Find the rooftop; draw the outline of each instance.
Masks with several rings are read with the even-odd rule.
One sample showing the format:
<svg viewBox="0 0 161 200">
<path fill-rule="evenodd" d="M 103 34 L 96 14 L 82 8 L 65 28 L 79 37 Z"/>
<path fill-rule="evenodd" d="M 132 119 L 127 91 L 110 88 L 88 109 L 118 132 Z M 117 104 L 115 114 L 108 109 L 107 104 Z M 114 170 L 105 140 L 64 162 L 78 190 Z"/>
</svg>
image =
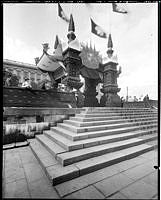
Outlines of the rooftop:
<svg viewBox="0 0 161 200">
<path fill-rule="evenodd" d="M 31 64 L 27 63 L 19 62 L 20 61 L 15 61 L 7 59 L 3 59 L 3 63 L 9 65 L 13 65 L 23 67 L 25 67 L 37 69 L 36 65 Z"/>
</svg>

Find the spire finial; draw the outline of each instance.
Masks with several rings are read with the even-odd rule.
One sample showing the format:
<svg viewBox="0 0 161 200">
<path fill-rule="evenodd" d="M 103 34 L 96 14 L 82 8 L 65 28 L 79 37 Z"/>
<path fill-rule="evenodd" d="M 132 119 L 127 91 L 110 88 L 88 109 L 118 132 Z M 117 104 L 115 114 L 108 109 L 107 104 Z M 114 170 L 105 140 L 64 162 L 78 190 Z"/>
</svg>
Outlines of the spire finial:
<svg viewBox="0 0 161 200">
<path fill-rule="evenodd" d="M 75 29 L 74 22 L 72 14 L 71 13 L 70 18 L 69 24 L 68 31 L 69 32 L 67 36 L 68 38 L 68 43 L 69 43 L 76 38 L 75 33 L 74 35 Z"/>
<path fill-rule="evenodd" d="M 59 43 L 58 35 L 56 35 L 54 47 L 54 49 L 56 49 Z"/>
<path fill-rule="evenodd" d="M 70 31 L 75 32 L 75 29 L 74 22 L 72 14 L 71 13 L 70 18 L 68 30 L 70 33 Z"/>
<path fill-rule="evenodd" d="M 108 48 L 107 53 L 108 57 L 111 57 L 113 53 L 113 49 L 111 48 L 113 48 L 113 44 L 111 34 L 110 32 L 108 39 L 108 46 L 107 44 Z"/>
<path fill-rule="evenodd" d="M 113 48 L 113 44 L 111 34 L 109 34 L 108 43 L 108 48 Z"/>
</svg>

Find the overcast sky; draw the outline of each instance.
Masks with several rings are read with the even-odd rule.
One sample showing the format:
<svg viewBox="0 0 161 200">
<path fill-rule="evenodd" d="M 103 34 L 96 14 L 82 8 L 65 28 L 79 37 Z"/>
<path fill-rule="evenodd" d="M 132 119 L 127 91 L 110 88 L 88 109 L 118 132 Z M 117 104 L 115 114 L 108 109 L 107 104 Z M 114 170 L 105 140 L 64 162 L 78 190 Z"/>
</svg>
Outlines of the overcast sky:
<svg viewBox="0 0 161 200">
<path fill-rule="evenodd" d="M 95 23 L 99 25 L 109 33 L 111 31 L 114 49 L 114 54 L 117 54 L 119 64 L 122 68 L 122 72 L 118 80 L 118 84 L 121 89 L 119 93 L 120 96 L 126 96 L 126 89 L 128 85 L 129 95 L 138 97 L 148 94 L 151 99 L 158 99 L 158 3 L 126 3 L 125 6 L 129 14 L 121 14 L 112 12 L 112 7 L 111 3 L 92 3 L 88 5 L 81 3 L 60 3 L 60 4 L 64 11 L 69 17 L 71 12 L 73 15 L 75 26 L 75 33 L 79 41 L 86 43 L 91 41 L 102 56 L 106 57 L 107 45 L 107 40 L 94 35 L 91 31 L 90 16 Z M 3 46 L 4 50 L 4 59 L 9 59 L 26 63 L 35 64 L 34 58 L 42 56 L 42 43 L 49 43 L 50 48 L 49 53 L 53 52 L 56 33 L 63 41 L 67 42 L 67 36 L 68 24 L 59 17 L 58 16 L 58 5 L 55 3 L 30 3 L 20 4 L 16 3 L 8 4 L 3 4 L 4 9 L 3 26 L 3 32 L 4 42 Z"/>
</svg>

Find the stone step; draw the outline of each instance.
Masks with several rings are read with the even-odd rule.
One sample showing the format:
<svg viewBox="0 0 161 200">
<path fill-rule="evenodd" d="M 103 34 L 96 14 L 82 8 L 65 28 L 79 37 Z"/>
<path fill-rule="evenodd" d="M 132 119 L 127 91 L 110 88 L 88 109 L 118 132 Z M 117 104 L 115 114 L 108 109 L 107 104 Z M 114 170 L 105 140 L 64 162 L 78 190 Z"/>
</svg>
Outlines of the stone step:
<svg viewBox="0 0 161 200">
<path fill-rule="evenodd" d="M 124 107 L 84 107 L 83 110 L 88 111 L 96 111 L 94 110 L 98 111 L 107 110 L 107 111 L 110 110 L 110 111 L 114 110 L 118 111 L 116 110 L 146 110 L 144 111 L 149 110 L 156 110 L 151 108 L 147 108 L 139 107 L 141 108 L 137 107 L 130 107 L 132 108 Z"/>
<path fill-rule="evenodd" d="M 124 112 L 128 113 L 132 113 L 130 112 L 135 113 L 153 113 L 151 112 L 157 113 L 157 111 L 149 110 L 133 110 L 129 109 L 131 110 L 121 109 L 123 110 L 95 110 L 89 111 L 91 110 L 85 111 L 80 112 L 83 113 L 91 114 L 104 113 L 108 113 L 106 114 L 111 113 L 126 113 Z"/>
<path fill-rule="evenodd" d="M 83 142 L 76 141 L 74 142 L 68 138 L 65 137 L 58 133 L 51 130 L 47 130 L 43 131 L 44 135 L 51 139 L 53 141 L 57 144 L 61 146 L 68 151 L 72 151 L 74 150 L 83 148 Z"/>
<path fill-rule="evenodd" d="M 57 154 L 68 151 L 61 146 L 56 143 L 43 134 L 41 135 L 36 135 L 36 139 L 51 153 L 55 158 Z"/>
<path fill-rule="evenodd" d="M 148 108 L 141 108 L 137 107 L 139 108 L 135 107 L 130 107 L 132 108 L 125 107 L 121 108 L 123 107 L 85 107 L 81 108 L 87 110 L 85 111 L 94 110 L 101 110 L 99 111 L 104 110 L 125 110 L 123 109 L 128 110 L 152 110 L 154 109 Z"/>
<path fill-rule="evenodd" d="M 98 156 L 108 153 L 114 152 L 117 151 L 134 146 L 142 144 L 147 142 L 152 141 L 157 139 L 157 134 L 153 134 L 146 136 L 146 138 L 145 139 L 141 139 L 137 138 L 127 139 L 123 141 L 119 141 L 111 143 L 99 145 L 100 146 L 89 147 L 89 148 L 72 151 L 63 153 L 57 155 L 57 160 L 64 166 L 65 166 L 84 160 Z"/>
<path fill-rule="evenodd" d="M 60 127 L 51 127 L 51 130 L 69 139 L 73 141 L 76 141 L 91 138 L 106 136 L 110 135 L 119 134 L 123 133 L 130 132 L 138 130 L 147 130 L 153 128 L 157 129 L 158 127 L 158 125 L 156 124 L 150 124 L 146 125 L 136 126 L 128 127 L 118 128 L 110 130 L 97 131 L 87 132 L 79 134 L 72 132 Z"/>
<path fill-rule="evenodd" d="M 135 157 L 148 151 L 152 150 L 158 146 L 156 145 L 151 146 L 144 144 L 138 145 L 136 146 L 121 150 L 118 152 L 113 152 L 89 159 L 77 162 L 77 163 L 69 165 L 64 167 L 60 164 L 57 161 L 54 157 L 38 140 L 34 139 L 30 140 L 30 146 L 36 157 L 45 171 L 45 172 L 51 181 L 53 185 L 57 185 L 58 184 L 75 178 L 80 176 L 94 171 L 117 163 L 122 161 L 128 159 Z"/>
<path fill-rule="evenodd" d="M 150 120 L 146 121 L 132 122 L 123 123 L 113 124 L 102 125 L 96 126 L 80 127 L 75 127 L 77 126 L 61 123 L 57 125 L 57 126 L 73 132 L 78 133 L 88 132 L 102 130 L 106 130 L 125 127 L 129 127 L 137 125 L 139 125 L 137 126 L 142 125 L 156 123 L 157 125 L 157 120 Z"/>
<path fill-rule="evenodd" d="M 157 131 L 157 129 L 153 128 L 154 129 L 143 130 L 139 130 L 126 133 L 124 133 L 113 135 L 104 136 L 100 137 L 85 139 L 84 140 L 72 141 L 64 137 L 57 133 L 50 130 L 48 131 L 44 131 L 44 134 L 48 137 L 53 141 L 58 144 L 64 148 L 68 151 L 71 151 L 86 148 L 93 146 L 95 146 L 108 143 L 120 141 L 127 139 L 128 139 L 145 135 L 145 134 L 147 135 L 158 132 Z"/>
<path fill-rule="evenodd" d="M 112 116 L 96 117 L 91 117 L 87 118 L 81 117 L 75 117 L 77 116 L 73 117 L 68 118 L 71 119 L 73 121 L 85 122 L 96 121 L 110 120 L 125 119 L 137 118 L 140 117 L 138 118 L 151 117 L 156 117 L 156 115 L 152 113 L 150 114 L 141 115 L 137 116 L 139 115 L 134 116 L 136 115 L 126 116 Z"/>
<path fill-rule="evenodd" d="M 35 156 L 43 169 L 45 173 L 48 177 L 52 184 L 52 185 L 56 185 L 63 182 L 79 177 L 79 169 L 74 165 L 63 167 L 54 157 L 38 140 L 34 139 L 30 139 L 30 147 Z"/>
<path fill-rule="evenodd" d="M 49 167 L 46 170 L 49 178 L 52 180 L 53 186 L 61 183 L 75 178 L 92 172 L 101 169 L 118 163 L 125 160 L 131 159 L 149 151 L 153 150 L 158 147 L 157 146 L 157 145 L 152 146 L 144 144 L 142 144 L 115 152 L 105 154 L 100 156 L 85 160 L 66 166 L 62 166 L 61 164 Z"/>
<path fill-rule="evenodd" d="M 75 163 L 75 167 L 76 165 L 78 167 L 80 171 L 80 175 L 83 175 L 103 168 L 117 163 L 125 160 L 133 158 L 144 153 L 154 149 L 157 148 L 157 145 L 153 146 L 148 145 L 144 144 L 140 144 L 142 145 L 139 145 L 121 150 L 117 152 L 108 153 L 100 156 L 85 160 Z"/>
<path fill-rule="evenodd" d="M 156 115 L 155 117 L 149 117 L 129 119 L 120 119 L 110 120 L 106 121 L 108 120 L 99 121 L 83 122 L 76 121 L 69 119 L 71 120 L 64 120 L 63 123 L 66 124 L 70 124 L 74 126 L 80 127 L 95 126 L 99 125 L 112 124 L 118 123 L 131 122 L 141 121 L 152 120 L 157 120 L 157 119 Z"/>
<path fill-rule="evenodd" d="M 109 117 L 116 116 L 128 116 L 137 115 L 141 115 L 148 114 L 144 112 L 140 113 L 128 112 L 130 113 L 124 112 L 118 113 L 114 112 L 106 113 L 100 113 L 100 112 L 96 114 L 95 113 L 91 113 L 87 114 L 89 113 L 83 113 L 83 112 L 79 114 L 74 115 L 77 117 L 86 117 L 84 118 L 89 117 L 87 118 L 92 117 L 104 117 L 111 116 Z M 157 113 L 151 112 L 152 113 L 147 113 L 150 114 L 157 115 Z"/>
</svg>

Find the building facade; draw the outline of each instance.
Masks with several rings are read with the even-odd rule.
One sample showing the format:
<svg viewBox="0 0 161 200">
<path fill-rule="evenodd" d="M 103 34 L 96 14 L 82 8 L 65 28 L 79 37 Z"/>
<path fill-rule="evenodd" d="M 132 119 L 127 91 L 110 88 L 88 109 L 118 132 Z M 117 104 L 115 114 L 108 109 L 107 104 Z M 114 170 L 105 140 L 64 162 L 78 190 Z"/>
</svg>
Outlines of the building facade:
<svg viewBox="0 0 161 200">
<path fill-rule="evenodd" d="M 33 82 L 37 83 L 45 79 L 51 80 L 50 79 L 47 73 L 46 74 L 41 72 L 36 66 L 37 65 L 27 64 L 29 63 L 24 63 L 16 61 L 5 59 L 3 61 L 3 70 L 10 72 L 13 74 L 14 74 L 19 78 L 19 82 L 22 83 L 26 77 L 30 79 Z"/>
</svg>

